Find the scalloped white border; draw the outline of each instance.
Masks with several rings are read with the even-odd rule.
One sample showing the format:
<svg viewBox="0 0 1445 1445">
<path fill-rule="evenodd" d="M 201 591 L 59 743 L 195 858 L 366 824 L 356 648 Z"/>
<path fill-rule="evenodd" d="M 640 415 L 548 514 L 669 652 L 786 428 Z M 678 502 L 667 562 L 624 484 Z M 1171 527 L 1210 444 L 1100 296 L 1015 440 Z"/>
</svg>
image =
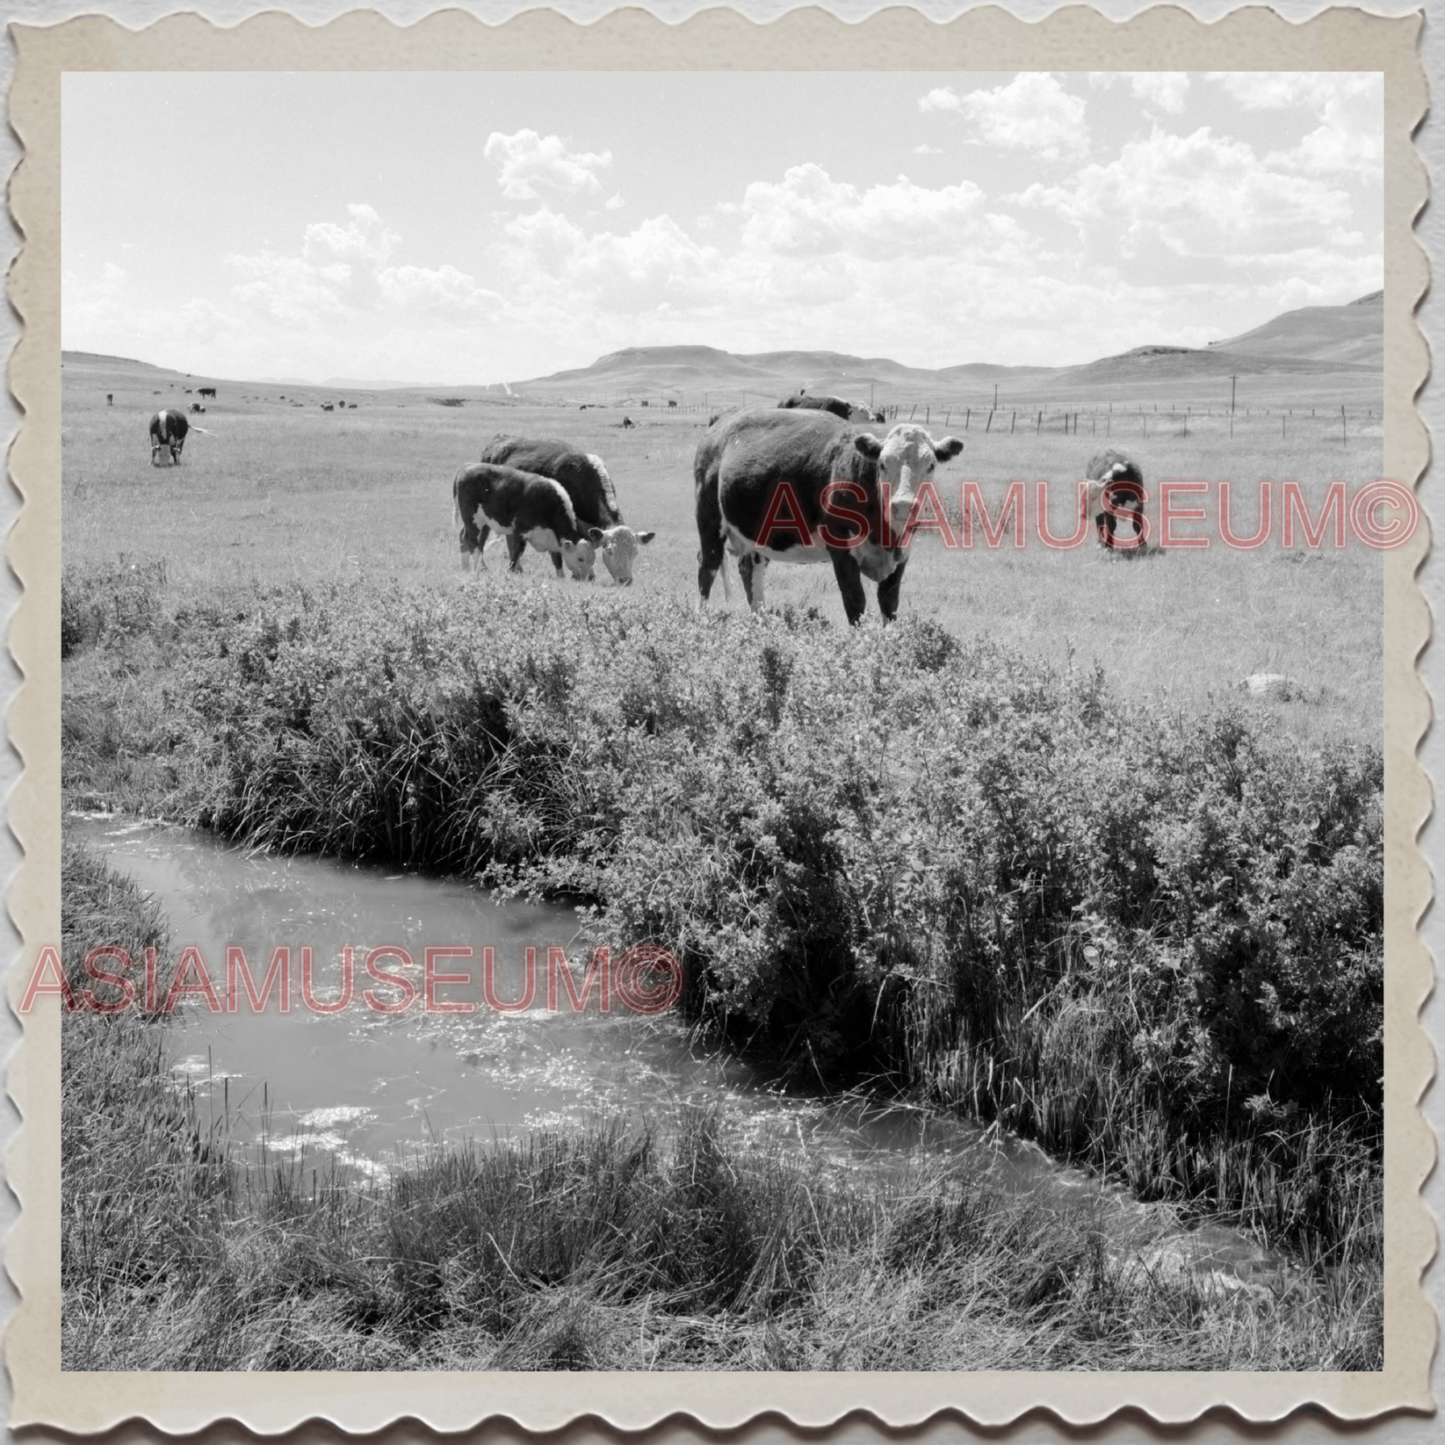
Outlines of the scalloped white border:
<svg viewBox="0 0 1445 1445">
<path fill-rule="evenodd" d="M 1428 272 L 1410 225 L 1425 196 L 1424 172 L 1408 138 L 1426 103 L 1413 20 L 1337 10 L 1300 25 L 1258 8 L 1205 25 L 1175 7 L 1158 7 L 1121 26 L 1080 5 L 1029 25 L 992 6 L 939 26 L 908 9 L 845 25 L 820 10 L 792 11 L 763 29 L 731 11 L 706 11 L 682 26 L 666 26 L 641 10 L 615 11 L 583 28 L 552 12 L 530 12 L 497 27 L 452 10 L 402 30 L 371 11 L 348 14 L 319 29 L 274 12 L 222 31 L 197 15 L 169 18 L 139 34 L 96 16 L 41 29 L 12 27 L 19 55 L 9 104 L 27 158 L 11 180 L 11 210 L 26 239 L 7 288 L 26 330 L 11 359 L 11 388 L 27 414 L 9 464 L 25 503 L 6 550 L 26 589 L 10 630 L 11 651 L 26 679 L 7 719 L 27 768 L 11 799 L 10 822 L 27 855 L 8 900 L 29 962 L 39 941 L 58 937 L 59 655 L 54 645 L 59 573 L 59 303 L 58 74 L 62 68 L 687 68 L 695 66 L 947 68 L 950 53 L 975 68 L 1385 68 L 1387 79 L 1386 475 L 1414 483 L 1425 468 L 1429 442 L 1412 400 L 1429 362 L 1412 314 Z M 9 1089 L 27 1123 L 7 1156 L 8 1175 L 24 1206 L 5 1259 L 23 1298 L 4 1341 L 14 1392 L 11 1424 L 46 1423 L 86 1432 L 138 1417 L 175 1432 L 229 1416 L 267 1433 L 318 1417 L 357 1431 L 408 1418 L 452 1430 L 500 1415 L 538 1431 L 588 1416 L 633 1429 L 679 1414 L 722 1428 L 777 1410 L 799 1425 L 820 1426 L 861 1410 L 895 1427 L 950 1410 L 982 1424 L 1002 1424 L 1038 1407 L 1081 1425 L 1130 1406 L 1172 1423 L 1225 1404 L 1252 1421 L 1275 1420 L 1311 1402 L 1349 1420 L 1404 1406 L 1426 1410 L 1435 1319 L 1417 1281 L 1434 1248 L 1434 1225 L 1417 1192 L 1433 1160 L 1433 1139 L 1413 1105 L 1432 1075 L 1432 1052 L 1415 1016 L 1431 983 L 1430 961 L 1414 927 L 1430 896 L 1430 876 L 1414 839 L 1429 810 L 1428 782 L 1414 757 L 1430 708 L 1413 663 L 1429 632 L 1429 613 L 1412 578 L 1429 545 L 1423 531 L 1413 547 L 1388 555 L 1386 584 L 1387 970 L 1387 1367 L 1381 1375 L 1007 1374 L 749 1375 L 743 1392 L 736 1375 L 299 1374 L 295 1375 L 63 1374 L 58 1370 L 58 1013 L 36 1011 L 9 1072 Z"/>
</svg>

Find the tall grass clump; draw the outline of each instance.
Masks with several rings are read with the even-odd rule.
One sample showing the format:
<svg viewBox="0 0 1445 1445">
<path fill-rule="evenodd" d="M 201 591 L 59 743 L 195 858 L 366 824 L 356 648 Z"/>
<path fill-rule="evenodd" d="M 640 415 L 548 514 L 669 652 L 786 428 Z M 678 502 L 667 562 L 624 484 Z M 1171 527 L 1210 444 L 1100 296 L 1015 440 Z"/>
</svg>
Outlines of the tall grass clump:
<svg viewBox="0 0 1445 1445">
<path fill-rule="evenodd" d="M 172 813 L 250 841 L 450 871 L 593 901 L 596 938 L 620 948 L 651 941 L 684 961 L 687 1005 L 701 1021 L 809 1077 L 919 1090 L 1124 1178 L 1144 1196 L 1172 1196 L 1236 1214 L 1326 1263 L 1380 1253 L 1383 860 L 1381 750 L 1346 742 L 1310 749 L 1272 730 L 1265 715 L 1226 701 L 1201 714 L 1118 700 L 1098 670 L 1058 669 L 917 620 L 845 631 L 808 614 L 700 614 L 687 603 L 544 586 L 524 591 L 487 576 L 461 595 L 351 587 L 277 589 L 232 615 L 185 618 L 151 662 L 171 704 L 163 723 L 176 757 L 166 798 Z M 117 775 L 78 749 L 76 783 Z M 116 747 L 145 755 L 144 729 Z"/>
</svg>

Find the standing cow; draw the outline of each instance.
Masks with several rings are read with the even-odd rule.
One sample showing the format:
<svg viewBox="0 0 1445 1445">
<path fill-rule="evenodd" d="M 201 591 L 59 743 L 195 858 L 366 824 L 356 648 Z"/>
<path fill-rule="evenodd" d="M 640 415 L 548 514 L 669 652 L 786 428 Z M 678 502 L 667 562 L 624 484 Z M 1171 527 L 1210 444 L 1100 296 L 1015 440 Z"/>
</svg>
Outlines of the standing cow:
<svg viewBox="0 0 1445 1445">
<path fill-rule="evenodd" d="M 207 398 L 214 399 L 216 395 L 216 388 L 203 386 L 197 389 L 199 394 L 202 398 Z"/>
<path fill-rule="evenodd" d="M 883 440 L 852 428 L 824 410 L 756 410 L 727 416 L 705 434 L 695 458 L 695 501 L 700 540 L 698 583 L 704 601 L 729 549 L 735 553 L 748 601 L 755 610 L 763 603 L 763 574 L 769 560 L 832 563 L 849 623 L 858 623 L 867 605 L 862 577 L 878 583 L 878 605 L 885 621 L 896 616 L 907 557 L 901 542 L 916 496 L 938 465 L 959 455 L 964 443 L 954 436 L 935 441 L 921 425 L 896 424 Z"/>
<path fill-rule="evenodd" d="M 1100 544 L 1106 549 L 1142 550 L 1145 544 L 1143 472 L 1137 463 L 1123 453 L 1110 449 L 1093 457 L 1087 465 L 1083 511 L 1084 519 L 1093 518 Z M 1116 544 L 1115 534 L 1119 521 L 1124 518 L 1133 519 L 1136 539 Z"/>
<path fill-rule="evenodd" d="M 454 512 L 459 523 L 463 567 L 469 568 L 472 553 L 480 555 L 489 526 L 508 539 L 512 570 L 518 570 L 518 560 L 526 544 L 558 556 L 578 581 L 592 577 L 601 529 L 580 524 L 564 487 L 551 478 L 492 463 L 477 463 L 460 470 L 453 482 Z"/>
<path fill-rule="evenodd" d="M 600 456 L 582 453 L 562 441 L 513 437 L 499 433 L 484 449 L 481 461 L 513 467 L 553 479 L 565 489 L 580 525 L 598 528 L 603 538 L 597 547 L 606 568 L 619 585 L 630 585 L 633 579 L 633 568 L 640 546 L 652 541 L 656 532 L 635 532 L 624 524 L 613 483 Z M 525 544 L 514 538 L 507 541 L 513 567 L 518 567 Z M 553 562 L 560 575 L 562 558 L 554 551 Z"/>
<path fill-rule="evenodd" d="M 161 409 L 150 419 L 149 430 L 152 452 L 152 465 L 158 465 L 162 451 L 168 450 L 173 464 L 178 466 L 189 425 L 184 414 L 177 410 Z"/>
</svg>

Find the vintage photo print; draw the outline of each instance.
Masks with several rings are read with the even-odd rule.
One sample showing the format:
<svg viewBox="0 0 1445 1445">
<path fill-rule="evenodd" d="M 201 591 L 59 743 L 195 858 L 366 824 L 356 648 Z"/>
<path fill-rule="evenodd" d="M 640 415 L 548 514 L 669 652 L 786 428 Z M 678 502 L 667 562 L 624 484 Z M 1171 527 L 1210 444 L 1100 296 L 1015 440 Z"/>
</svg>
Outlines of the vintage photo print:
<svg viewBox="0 0 1445 1445">
<path fill-rule="evenodd" d="M 136 1415 L 176 1432 L 229 1416 L 266 1433 L 319 1417 L 362 1431 L 408 1415 L 451 1431 L 496 1414 L 545 1430 L 587 1413 L 636 1429 L 681 1409 L 721 1427 L 770 1409 L 810 1426 L 862 1407 L 898 1426 L 950 1407 L 994 1425 L 1039 1405 L 1081 1423 L 1131 1405 L 1172 1423 L 1222 1404 L 1262 1421 L 1309 1403 L 1351 1420 L 1428 1404 L 1435 1321 L 1418 1284 L 1435 1235 L 1418 1193 L 1433 1147 L 1414 1105 L 1432 1064 L 1416 1015 L 1431 973 L 1414 925 L 1431 887 L 1414 839 L 1430 795 L 1414 756 L 1428 710 L 1412 661 L 1425 637 L 1421 338 L 1412 317 L 1427 271 L 1410 229 L 1425 183 L 1409 137 L 1425 106 L 1419 22 L 1334 9 L 1301 26 L 1256 8 L 1208 27 L 1173 9 L 1117 25 L 1081 9 L 1026 27 L 994 9 L 940 25 L 898 10 L 850 27 L 814 10 L 761 26 L 716 10 L 674 27 L 625 11 L 585 28 L 541 11 L 493 28 L 452 10 L 402 32 L 362 11 L 315 30 L 275 13 L 223 31 L 184 16 L 132 33 L 101 16 L 12 31 L 19 56 L 9 115 L 25 151 L 9 195 L 25 243 L 8 288 L 25 328 L 9 374 L 26 417 L 10 466 L 25 503 L 8 554 L 26 589 L 11 644 L 26 679 L 12 727 L 27 770 L 11 809 L 27 857 L 10 904 L 25 945 L 9 990 L 26 1035 L 8 1084 L 25 1121 L 10 1172 L 24 1212 L 6 1258 L 23 1300 L 6 1342 L 16 1422 L 93 1432 Z"/>
</svg>

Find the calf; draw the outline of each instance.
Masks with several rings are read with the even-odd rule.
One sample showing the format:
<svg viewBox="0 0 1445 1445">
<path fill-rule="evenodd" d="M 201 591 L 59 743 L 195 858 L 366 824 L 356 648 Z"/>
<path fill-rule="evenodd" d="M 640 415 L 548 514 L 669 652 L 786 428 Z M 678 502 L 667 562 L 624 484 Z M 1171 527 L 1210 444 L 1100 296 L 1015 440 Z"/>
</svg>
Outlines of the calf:
<svg viewBox="0 0 1445 1445">
<path fill-rule="evenodd" d="M 195 414 L 204 414 L 206 409 L 198 402 L 193 402 L 189 408 L 190 413 Z"/>
<path fill-rule="evenodd" d="M 158 465 L 162 450 L 168 450 L 173 464 L 179 464 L 183 446 L 189 427 L 185 415 L 177 410 L 161 409 L 150 419 L 149 429 L 152 451 L 152 465 Z"/>
<path fill-rule="evenodd" d="M 652 541 L 656 532 L 635 532 L 624 524 L 613 483 L 600 456 L 583 453 L 561 441 L 513 437 L 499 433 L 484 449 L 481 460 L 552 478 L 565 489 L 580 525 L 598 528 L 603 536 L 598 548 L 603 562 L 618 585 L 631 585 L 634 566 L 640 547 Z M 519 566 L 525 544 L 518 538 L 507 539 L 513 567 Z M 554 552 L 551 559 L 560 575 L 562 564 L 561 554 Z"/>
<path fill-rule="evenodd" d="M 1145 543 L 1143 474 L 1138 464 L 1121 452 L 1110 449 L 1090 459 L 1086 472 L 1087 487 L 1084 495 L 1083 512 L 1085 520 L 1092 516 L 1101 546 L 1112 551 L 1118 546 L 1126 550 L 1142 549 Z M 1115 532 L 1121 518 L 1132 518 L 1136 533 L 1135 539 L 1116 543 Z"/>
<path fill-rule="evenodd" d="M 514 538 L 539 550 L 558 554 L 574 577 L 581 581 L 592 575 L 598 546 L 602 539 L 600 529 L 579 524 L 572 504 L 561 484 L 552 479 L 504 465 L 477 463 L 461 469 L 453 482 L 454 510 L 460 526 L 460 542 L 464 569 L 469 568 L 472 553 L 481 553 L 489 526 L 510 541 Z M 519 551 L 513 554 L 511 570 L 518 570 Z"/>
<path fill-rule="evenodd" d="M 917 496 L 938 465 L 959 455 L 964 443 L 954 436 L 935 441 L 921 425 L 896 424 L 883 440 L 851 428 L 826 411 L 761 409 L 726 417 L 707 432 L 698 447 L 694 465 L 696 515 L 701 543 L 698 578 L 700 594 L 705 601 L 728 548 L 735 553 L 749 603 L 756 610 L 763 601 L 763 573 L 770 559 L 798 562 L 831 562 L 849 623 L 858 623 L 866 607 L 863 576 L 878 583 L 878 605 L 885 621 L 896 616 L 906 562 L 905 530 Z"/>
</svg>

